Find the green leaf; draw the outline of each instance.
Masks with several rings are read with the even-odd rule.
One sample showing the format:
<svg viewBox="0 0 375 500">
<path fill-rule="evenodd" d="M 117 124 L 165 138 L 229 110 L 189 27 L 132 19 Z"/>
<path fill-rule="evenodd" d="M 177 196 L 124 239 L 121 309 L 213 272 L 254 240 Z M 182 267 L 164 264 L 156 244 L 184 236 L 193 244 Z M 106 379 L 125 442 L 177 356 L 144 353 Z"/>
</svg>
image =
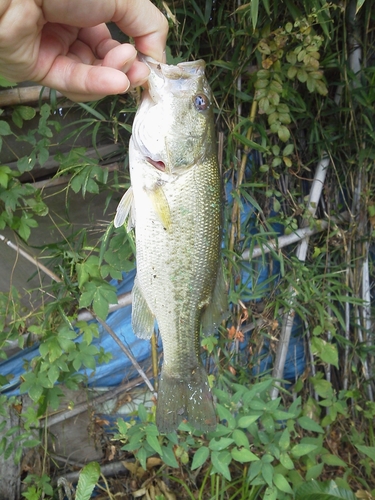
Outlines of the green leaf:
<svg viewBox="0 0 375 500">
<path fill-rule="evenodd" d="M 36 439 L 30 439 L 28 440 L 22 441 L 22 446 L 25 447 L 32 448 L 37 446 L 41 443 L 40 440 Z"/>
<path fill-rule="evenodd" d="M 338 354 L 337 345 L 330 343 L 319 337 L 314 336 L 311 340 L 312 353 L 319 356 L 323 362 L 330 364 L 338 368 Z"/>
<path fill-rule="evenodd" d="M 263 462 L 261 472 L 262 470 L 262 475 L 265 481 L 268 485 L 270 487 L 272 487 L 273 477 L 274 473 L 274 469 L 272 465 L 269 463 L 264 463 Z"/>
<path fill-rule="evenodd" d="M 235 138 L 240 142 L 246 146 L 251 149 L 254 149 L 261 152 L 268 152 L 268 149 L 253 141 L 249 139 L 245 136 L 235 132 L 232 133 L 232 134 L 234 138 Z"/>
<path fill-rule="evenodd" d="M 191 467 L 192 470 L 194 470 L 201 466 L 205 463 L 209 456 L 210 452 L 209 448 L 205 446 L 201 446 L 195 453 L 193 459 Z"/>
<path fill-rule="evenodd" d="M 147 467 L 146 462 L 149 455 L 147 453 L 144 447 L 142 447 L 135 454 L 141 465 L 144 470 L 146 470 Z"/>
<path fill-rule="evenodd" d="M 323 470 L 324 464 L 325 463 L 319 463 L 321 464 L 317 464 L 309 468 L 306 473 L 305 480 L 308 481 L 313 479 L 317 479 L 321 474 Z"/>
<path fill-rule="evenodd" d="M 286 452 L 284 452 L 280 454 L 280 462 L 283 466 L 284 467 L 289 470 L 293 470 L 294 468 L 294 463 Z"/>
<path fill-rule="evenodd" d="M 15 111 L 20 115 L 23 120 L 29 120 L 33 119 L 36 115 L 36 109 L 30 106 L 20 105 L 15 108 Z"/>
<path fill-rule="evenodd" d="M 167 446 L 162 446 L 162 452 L 161 457 L 164 463 L 169 466 L 174 468 L 178 468 L 179 466 L 174 453 L 173 450 L 173 445 L 174 444 L 170 443 L 170 446 L 166 447 Z"/>
<path fill-rule="evenodd" d="M 88 500 L 90 499 L 95 486 L 100 476 L 100 465 L 96 462 L 91 462 L 84 467 L 80 473 L 76 493 L 75 500 Z"/>
<path fill-rule="evenodd" d="M 235 429 L 232 434 L 233 439 L 235 443 L 238 447 L 244 447 L 248 449 L 250 448 L 250 444 L 248 438 L 244 432 L 239 429 Z"/>
<path fill-rule="evenodd" d="M 18 232 L 21 237 L 26 241 L 27 241 L 31 233 L 31 229 L 29 228 L 34 228 L 38 226 L 38 225 L 37 221 L 30 216 L 25 214 L 26 215 L 22 216 L 19 222 Z"/>
<path fill-rule="evenodd" d="M 312 480 L 301 485 L 297 490 L 295 496 L 295 500 L 356 500 L 356 496 L 349 490 L 338 487 L 334 481 L 326 482 L 320 482 Z"/>
<path fill-rule="evenodd" d="M 226 449 L 235 441 L 231 438 L 222 437 L 218 439 L 212 438 L 209 444 L 209 446 L 210 450 L 215 451 L 220 451 Z"/>
<path fill-rule="evenodd" d="M 220 420 L 222 421 L 226 421 L 230 429 L 234 429 L 236 425 L 236 421 L 229 409 L 222 405 L 218 403 L 216 406 L 218 415 Z"/>
<path fill-rule="evenodd" d="M 320 433 L 324 433 L 324 430 L 320 425 L 310 418 L 306 416 L 302 416 L 297 420 L 300 426 L 304 429 L 308 431 L 316 432 Z"/>
<path fill-rule="evenodd" d="M 36 159 L 35 155 L 31 155 L 29 156 L 25 156 L 21 158 L 17 161 L 17 167 L 21 174 L 25 172 L 30 171 L 34 168 L 36 160 Z"/>
<path fill-rule="evenodd" d="M 259 0 L 251 0 L 251 7 L 250 5 L 251 11 L 251 15 L 253 30 L 257 29 L 256 28 L 258 18 L 259 4 Z"/>
<path fill-rule="evenodd" d="M 211 454 L 211 458 L 212 464 L 217 472 L 223 475 L 225 479 L 229 481 L 231 480 L 231 476 L 228 465 L 231 461 L 231 454 L 226 451 L 217 452 L 219 451 L 213 451 Z M 228 456 L 229 454 L 229 458 L 228 460 Z"/>
<path fill-rule="evenodd" d="M 347 468 L 348 464 L 338 456 L 328 453 L 323 455 L 322 454 L 321 460 L 327 465 L 331 466 L 335 466 Z"/>
<path fill-rule="evenodd" d="M 95 314 L 104 321 L 107 317 L 110 303 L 117 303 L 116 288 L 103 280 L 94 279 L 84 284 L 83 288 L 83 292 L 80 299 L 80 307 L 87 307 L 92 303 Z"/>
<path fill-rule="evenodd" d="M 310 379 L 314 387 L 314 388 L 320 397 L 329 399 L 332 398 L 333 394 L 333 389 L 331 383 L 318 377 L 311 377 Z"/>
<path fill-rule="evenodd" d="M 264 500 L 276 500 L 277 498 L 278 491 L 277 490 L 274 486 L 270 487 L 267 487 L 264 494 L 263 499 Z"/>
<path fill-rule="evenodd" d="M 163 453 L 159 442 L 157 436 L 149 435 L 147 435 L 146 440 L 147 442 L 151 447 L 156 452 L 160 455 Z"/>
<path fill-rule="evenodd" d="M 0 171 L 0 186 L 4 188 L 5 189 L 7 188 L 9 179 L 10 178 L 8 174 L 1 170 Z"/>
<path fill-rule="evenodd" d="M 281 474 L 280 475 L 279 473 L 274 475 L 273 481 L 276 487 L 281 491 L 285 493 L 293 494 L 293 491 L 285 477 Z"/>
<path fill-rule="evenodd" d="M 92 278 L 100 278 L 99 257 L 94 255 L 90 255 L 83 263 L 78 263 L 76 266 L 78 278 L 78 284 L 81 289 L 84 284 Z"/>
<path fill-rule="evenodd" d="M 292 154 L 294 150 L 294 144 L 287 144 L 283 150 L 283 156 L 288 156 Z"/>
<path fill-rule="evenodd" d="M 3 87 L 12 87 L 18 85 L 15 83 L 10 81 L 4 77 L 0 75 L 0 86 Z"/>
<path fill-rule="evenodd" d="M 0 442 L 0 455 L 2 455 L 3 454 L 5 449 L 6 449 L 7 443 L 7 439 L 4 437 L 3 436 Z"/>
<path fill-rule="evenodd" d="M 245 415 L 247 416 L 240 417 L 238 421 L 238 426 L 242 428 L 246 428 L 248 427 L 259 419 L 260 415 Z"/>
<path fill-rule="evenodd" d="M 315 85 L 315 87 L 317 91 L 320 95 L 325 96 L 328 94 L 328 90 L 326 85 L 325 84 L 322 80 L 316 80 Z"/>
<path fill-rule="evenodd" d="M 365 1 L 366 0 L 357 0 L 356 9 L 356 16 L 363 5 L 364 5 Z"/>
<path fill-rule="evenodd" d="M 286 450 L 289 448 L 290 444 L 290 433 L 288 429 L 286 428 L 285 428 L 280 438 L 279 442 L 279 446 L 281 450 Z"/>
<path fill-rule="evenodd" d="M 356 445 L 356 448 L 362 453 L 366 455 L 372 460 L 375 462 L 375 447 L 371 447 L 362 445 Z"/>
<path fill-rule="evenodd" d="M 298 444 L 293 447 L 291 451 L 292 454 L 296 457 L 300 457 L 308 454 L 318 448 L 318 445 L 308 444 L 301 443 L 303 444 Z"/>
<path fill-rule="evenodd" d="M 84 110 L 92 115 L 96 118 L 100 120 L 105 121 L 106 119 L 106 117 L 98 111 L 88 104 L 84 103 L 78 103 Z"/>
<path fill-rule="evenodd" d="M 287 142 L 289 140 L 290 136 L 290 132 L 288 128 L 284 125 L 282 125 L 277 129 L 278 136 L 283 142 Z"/>
<path fill-rule="evenodd" d="M 9 125 L 6 121 L 0 120 L 0 136 L 10 135 L 12 133 Z"/>
<path fill-rule="evenodd" d="M 256 455 L 249 450 L 245 448 L 241 448 L 241 449 L 237 448 L 233 448 L 231 451 L 231 455 L 233 459 L 234 460 L 238 462 L 243 463 L 249 462 L 258 461 L 259 459 Z"/>
</svg>

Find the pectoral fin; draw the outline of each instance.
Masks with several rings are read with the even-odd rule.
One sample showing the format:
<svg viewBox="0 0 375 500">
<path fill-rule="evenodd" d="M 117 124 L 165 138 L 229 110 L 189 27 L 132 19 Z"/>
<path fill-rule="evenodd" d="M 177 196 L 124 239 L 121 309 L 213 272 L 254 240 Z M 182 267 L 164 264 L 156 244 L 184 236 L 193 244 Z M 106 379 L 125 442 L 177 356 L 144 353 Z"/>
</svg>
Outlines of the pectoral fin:
<svg viewBox="0 0 375 500">
<path fill-rule="evenodd" d="M 225 279 L 222 264 L 220 264 L 218 273 L 211 301 L 208 304 L 203 313 L 201 321 L 203 334 L 208 336 L 215 333 L 223 320 L 228 316 L 228 302 Z"/>
<path fill-rule="evenodd" d="M 147 192 L 151 201 L 154 210 L 159 220 L 163 226 L 165 230 L 169 229 L 171 221 L 171 216 L 169 204 L 164 192 L 162 186 L 157 184 L 150 189 L 147 189 Z"/>
<path fill-rule="evenodd" d="M 116 211 L 116 213 L 114 221 L 114 225 L 116 228 L 122 226 L 128 218 L 127 230 L 129 231 L 135 224 L 134 210 L 134 206 L 133 199 L 134 201 L 133 190 L 131 186 L 125 193 L 120 201 Z"/>
<path fill-rule="evenodd" d="M 132 329 L 136 336 L 142 339 L 150 339 L 153 333 L 154 329 L 154 316 L 147 303 L 140 288 L 137 277 L 136 276 L 134 283 L 132 294 Z"/>
</svg>

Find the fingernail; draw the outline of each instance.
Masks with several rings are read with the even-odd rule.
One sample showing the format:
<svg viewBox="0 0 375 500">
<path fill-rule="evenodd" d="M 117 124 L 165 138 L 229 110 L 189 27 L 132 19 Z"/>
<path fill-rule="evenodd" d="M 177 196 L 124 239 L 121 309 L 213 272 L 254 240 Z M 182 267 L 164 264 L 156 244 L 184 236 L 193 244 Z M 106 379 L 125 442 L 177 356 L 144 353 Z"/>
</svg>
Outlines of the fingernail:
<svg viewBox="0 0 375 500">
<path fill-rule="evenodd" d="M 127 86 L 125 90 L 119 93 L 123 94 L 127 93 L 130 87 L 130 81 L 128 81 Z"/>
</svg>

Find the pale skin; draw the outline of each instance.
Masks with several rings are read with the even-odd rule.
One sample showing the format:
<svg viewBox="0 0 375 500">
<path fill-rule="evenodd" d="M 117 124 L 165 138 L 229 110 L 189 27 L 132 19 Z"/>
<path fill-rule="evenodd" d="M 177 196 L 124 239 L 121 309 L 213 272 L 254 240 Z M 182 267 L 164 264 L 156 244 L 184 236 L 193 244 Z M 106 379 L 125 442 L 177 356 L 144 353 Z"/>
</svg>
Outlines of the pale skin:
<svg viewBox="0 0 375 500">
<path fill-rule="evenodd" d="M 130 89 L 145 82 L 149 73 L 147 66 L 136 59 L 137 50 L 159 61 L 163 61 L 168 25 L 164 15 L 148 0 L 0 0 L 0 74 L 12 82 L 32 81 L 59 91 L 74 101 L 85 101 L 96 100 L 105 96 L 126 92 Z M 113 40 L 105 23 L 114 22 L 124 33 L 133 38 L 135 45 L 123 44 Z"/>
</svg>

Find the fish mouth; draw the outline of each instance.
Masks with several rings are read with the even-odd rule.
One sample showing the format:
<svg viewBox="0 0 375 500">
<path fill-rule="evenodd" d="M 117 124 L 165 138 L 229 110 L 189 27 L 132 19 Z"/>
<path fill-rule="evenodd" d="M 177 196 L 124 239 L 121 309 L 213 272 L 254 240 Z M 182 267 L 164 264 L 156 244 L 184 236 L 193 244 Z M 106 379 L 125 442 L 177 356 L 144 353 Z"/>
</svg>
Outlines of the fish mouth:
<svg viewBox="0 0 375 500">
<path fill-rule="evenodd" d="M 163 161 L 159 160 L 153 160 L 151 157 L 147 156 L 145 158 L 147 162 L 151 164 L 153 166 L 158 170 L 162 172 L 165 172 L 166 168 L 165 164 Z"/>
<path fill-rule="evenodd" d="M 175 65 L 171 65 L 159 62 L 154 59 L 139 52 L 138 53 L 138 60 L 147 65 L 155 77 L 159 79 L 160 83 L 157 85 L 161 85 L 166 80 L 188 80 L 193 76 L 204 75 L 205 67 L 205 62 L 201 59 L 193 61 L 187 61 L 179 63 Z"/>
</svg>

